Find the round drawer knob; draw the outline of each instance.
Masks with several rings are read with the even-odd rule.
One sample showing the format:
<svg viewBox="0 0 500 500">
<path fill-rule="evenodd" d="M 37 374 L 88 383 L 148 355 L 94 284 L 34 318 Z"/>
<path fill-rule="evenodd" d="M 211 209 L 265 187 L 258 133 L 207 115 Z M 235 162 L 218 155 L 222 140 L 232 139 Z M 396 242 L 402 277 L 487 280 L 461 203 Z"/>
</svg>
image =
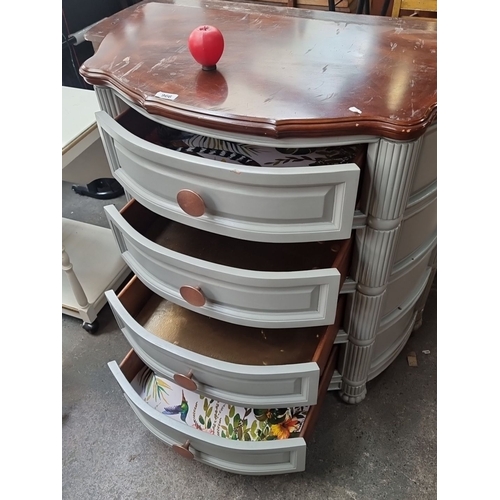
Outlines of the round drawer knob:
<svg viewBox="0 0 500 500">
<path fill-rule="evenodd" d="M 189 450 L 190 442 L 188 439 L 181 447 L 181 445 L 173 444 L 172 449 L 177 453 L 185 458 L 189 459 L 193 459 L 194 458 L 194 454 L 190 451 Z"/>
<path fill-rule="evenodd" d="M 184 189 L 179 191 L 177 195 L 177 201 L 181 209 L 187 214 L 195 217 L 199 217 L 205 213 L 205 205 L 203 200 L 200 195 L 190 190 Z"/>
<path fill-rule="evenodd" d="M 190 304 L 197 307 L 201 307 L 205 304 L 206 300 L 204 295 L 200 288 L 187 285 L 180 287 L 180 293 L 183 299 Z"/>
<path fill-rule="evenodd" d="M 179 374 L 174 374 L 174 382 L 183 388 L 190 391 L 194 391 L 198 388 L 196 383 L 192 378 L 193 374 L 191 369 L 187 375 Z"/>
</svg>

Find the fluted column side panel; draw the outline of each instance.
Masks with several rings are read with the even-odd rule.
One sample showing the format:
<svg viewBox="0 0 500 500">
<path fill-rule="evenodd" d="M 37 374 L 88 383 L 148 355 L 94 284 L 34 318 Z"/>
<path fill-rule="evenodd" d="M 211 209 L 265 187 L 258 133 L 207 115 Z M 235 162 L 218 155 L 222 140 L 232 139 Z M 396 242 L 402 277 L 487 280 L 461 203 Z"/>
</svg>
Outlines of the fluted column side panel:
<svg viewBox="0 0 500 500">
<path fill-rule="evenodd" d="M 110 227 L 113 232 L 115 239 L 116 242 L 119 248 L 121 254 L 122 254 L 127 251 L 127 249 L 124 238 L 122 233 L 111 218 L 106 212 L 108 223 Z"/>
<path fill-rule="evenodd" d="M 365 231 L 361 250 L 356 257 L 356 261 L 358 269 L 357 274 L 358 283 L 367 287 L 381 287 L 387 284 L 392 267 L 396 246 L 395 244 L 400 225 L 394 229 L 385 231 L 377 230 L 367 227 Z"/>
<path fill-rule="evenodd" d="M 103 146 L 109 165 L 112 172 L 115 172 L 120 166 L 113 139 L 109 134 L 100 127 L 99 126 L 99 130 L 102 140 Z"/>
<path fill-rule="evenodd" d="M 365 342 L 375 338 L 379 327 L 380 317 L 385 291 L 381 295 L 372 296 L 364 295 L 358 291 L 355 295 L 349 317 L 347 328 L 349 339 Z"/>
<path fill-rule="evenodd" d="M 377 157 L 373 174 L 372 194 L 369 209 L 369 214 L 374 217 L 386 220 L 394 220 L 402 216 L 407 204 L 416 165 L 418 160 L 422 139 L 407 143 L 397 143 L 381 139 L 378 144 Z"/>
<path fill-rule="evenodd" d="M 350 397 L 361 397 L 366 391 L 366 382 L 370 365 L 374 343 L 367 346 L 359 346 L 352 344 L 348 344 L 346 350 L 342 378 L 341 392 Z"/>
<path fill-rule="evenodd" d="M 341 387 L 341 396 L 343 400 L 352 404 L 357 403 L 364 399 L 366 392 L 366 388 L 365 384 L 357 386 L 353 386 L 349 385 L 342 380 Z"/>
<path fill-rule="evenodd" d="M 114 118 L 124 111 L 128 106 L 114 94 L 112 90 L 104 87 L 94 86 L 95 90 L 97 99 L 100 106 L 103 111 L 107 112 L 110 116 Z"/>
</svg>

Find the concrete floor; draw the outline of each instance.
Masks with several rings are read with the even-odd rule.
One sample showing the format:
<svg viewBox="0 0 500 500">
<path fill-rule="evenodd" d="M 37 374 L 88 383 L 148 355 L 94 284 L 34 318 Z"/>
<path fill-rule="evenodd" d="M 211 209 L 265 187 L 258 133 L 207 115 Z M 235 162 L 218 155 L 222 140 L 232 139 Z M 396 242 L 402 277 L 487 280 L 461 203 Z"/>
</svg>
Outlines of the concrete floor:
<svg viewBox="0 0 500 500">
<path fill-rule="evenodd" d="M 139 499 L 143 500 L 260 499 L 376 500 L 380 499 L 424 500 L 437 498 L 437 386 L 436 283 L 429 296 L 422 327 L 412 335 L 404 349 L 388 369 L 368 384 L 368 395 L 360 405 L 352 406 L 342 403 L 334 391 L 328 394 L 308 452 L 306 472 L 291 475 L 254 477 L 233 475 L 180 457 L 143 427 L 124 398 L 106 363 L 111 360 L 121 361 L 130 348 L 119 331 L 108 305 L 99 314 L 99 334 L 93 337 L 82 329 L 80 320 L 62 315 L 62 499 L 67 500 L 118 500 Z M 106 221 L 101 206 L 112 203 L 121 209 L 125 198 L 102 202 L 79 196 L 71 192 L 71 184 L 63 183 L 63 216 L 106 226 Z M 412 350 L 418 354 L 418 367 L 409 367 L 406 357 Z"/>
</svg>

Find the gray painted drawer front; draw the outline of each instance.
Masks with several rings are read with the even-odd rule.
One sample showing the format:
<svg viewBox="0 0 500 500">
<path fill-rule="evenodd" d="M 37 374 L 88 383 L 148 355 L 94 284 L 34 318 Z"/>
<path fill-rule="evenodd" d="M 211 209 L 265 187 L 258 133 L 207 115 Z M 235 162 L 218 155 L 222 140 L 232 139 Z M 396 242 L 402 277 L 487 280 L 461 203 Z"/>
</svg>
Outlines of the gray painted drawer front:
<svg viewBox="0 0 500 500">
<path fill-rule="evenodd" d="M 168 444 L 182 446 L 189 439 L 189 451 L 194 454 L 194 459 L 211 466 L 234 473 L 258 475 L 287 473 L 305 470 L 306 441 L 301 437 L 282 440 L 255 442 L 236 441 L 215 436 L 188 426 L 160 413 L 144 402 L 133 388 L 116 362 L 112 361 L 108 365 L 110 369 L 123 391 L 128 402 L 142 423 L 157 437 Z"/>
<path fill-rule="evenodd" d="M 425 277 L 430 266 L 429 260 L 433 247 L 431 247 L 426 253 L 421 256 L 419 260 L 414 263 L 413 262 L 404 269 L 399 272 L 396 279 L 391 278 L 387 287 L 382 308 L 381 317 L 384 317 L 406 302 L 409 297 L 413 297 L 415 290 L 421 288 L 423 277 Z"/>
<path fill-rule="evenodd" d="M 132 196 L 149 209 L 172 220 L 204 230 L 252 241 L 284 242 L 319 241 L 348 238 L 351 231 L 360 169 L 355 163 L 337 165 L 298 167 L 253 167 L 234 165 L 215 160 L 202 158 L 168 149 L 149 142 L 132 134 L 104 112 L 100 111 L 95 114 L 114 176 Z M 183 190 L 193 191 L 203 199 L 204 214 L 196 216 L 188 215 L 179 206 L 176 195 Z"/>
<path fill-rule="evenodd" d="M 226 266 L 191 257 L 172 250 L 147 239 L 128 223 L 113 205 L 105 207 L 106 214 L 125 261 L 132 270 L 149 288 L 162 297 L 178 305 L 216 319 L 247 326 L 273 328 L 316 326 L 332 324 L 335 318 L 341 275 L 336 268 L 328 268 L 283 272 L 255 271 Z M 200 307 L 187 302 L 181 294 L 181 288 L 187 286 L 201 290 L 206 301 Z"/>
<path fill-rule="evenodd" d="M 313 405 L 317 403 L 319 381 L 340 324 L 342 313 L 335 324 L 327 328 L 307 329 L 287 335 L 286 331 L 268 332 L 269 340 L 262 329 L 235 328 L 214 320 L 201 320 L 191 313 L 182 313 L 183 309 L 174 306 L 165 313 L 163 302 L 134 277 L 117 298 L 112 290 L 105 292 L 106 297 L 120 329 L 140 359 L 158 374 L 172 381 L 179 375 L 191 374 L 189 379 L 197 385 L 192 390 L 207 397 L 231 404 L 252 406 L 258 408 Z M 267 347 L 266 354 L 255 356 L 255 351 Z M 230 351 L 238 351 L 237 355 Z"/>
<path fill-rule="evenodd" d="M 428 128 L 428 129 L 423 137 L 420 156 L 416 168 L 415 176 L 411 188 L 411 194 L 414 194 L 424 189 L 436 181 L 437 177 L 437 124 Z"/>
<path fill-rule="evenodd" d="M 437 238 L 437 197 L 430 195 L 429 200 L 425 200 L 420 209 L 416 211 L 412 211 L 408 217 L 406 214 L 401 224 L 401 229 L 398 238 L 394 260 L 396 265 L 418 250 L 420 247 L 424 247 Z"/>
</svg>

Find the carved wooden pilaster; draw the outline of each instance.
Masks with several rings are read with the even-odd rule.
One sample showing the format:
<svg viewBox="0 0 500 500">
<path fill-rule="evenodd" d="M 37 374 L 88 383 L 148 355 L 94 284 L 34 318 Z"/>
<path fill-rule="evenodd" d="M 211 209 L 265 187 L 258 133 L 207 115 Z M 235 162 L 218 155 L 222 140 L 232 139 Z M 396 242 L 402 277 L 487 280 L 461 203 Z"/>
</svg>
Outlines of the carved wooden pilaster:
<svg viewBox="0 0 500 500">
<path fill-rule="evenodd" d="M 370 345 L 362 346 L 358 346 L 348 342 L 346 349 L 344 365 L 344 370 L 342 374 L 341 393 L 341 397 L 344 402 L 351 404 L 355 404 L 361 402 L 366 395 L 366 387 L 365 366 L 369 364 L 371 359 L 373 347 L 373 341 Z M 365 381 L 359 384 L 359 380 Z"/>
<path fill-rule="evenodd" d="M 112 90 L 104 87 L 95 86 L 94 88 L 99 105 L 102 110 L 107 112 L 110 116 L 115 118 L 129 107 L 120 99 L 116 96 Z"/>
<path fill-rule="evenodd" d="M 383 293 L 373 296 L 366 295 L 358 291 L 355 295 L 353 300 L 351 312 L 349 316 L 349 321 L 347 325 L 347 330 L 350 342 L 359 345 L 366 345 L 371 343 L 379 326 L 379 319 L 385 290 Z"/>
<path fill-rule="evenodd" d="M 381 139 L 378 143 L 370 144 L 367 157 L 367 178 L 371 180 L 371 188 L 368 196 L 367 209 L 367 226 L 356 233 L 357 244 L 353 259 L 357 288 L 350 310 L 347 315 L 347 329 L 348 338 L 342 372 L 341 396 L 344 401 L 352 404 L 360 402 L 366 396 L 366 383 L 369 372 L 374 343 L 379 328 L 383 301 L 389 278 L 394 262 L 394 257 L 401 220 L 407 205 L 420 149 L 421 139 L 408 143 L 396 143 Z"/>
<path fill-rule="evenodd" d="M 388 221 L 398 219 L 402 216 L 406 208 L 421 146 L 422 138 L 410 143 L 397 143 L 381 139 L 378 143 L 371 144 L 368 149 L 367 165 L 372 177 L 372 188 L 368 210 L 370 216 L 379 219 Z"/>
<path fill-rule="evenodd" d="M 360 402 L 366 395 L 366 382 L 371 359 L 371 354 L 375 337 L 379 326 L 380 316 L 385 290 L 380 294 L 372 296 L 364 294 L 358 290 L 355 294 L 349 314 L 347 327 L 348 339 L 342 373 L 341 396 L 344 401 L 352 404 Z"/>
<path fill-rule="evenodd" d="M 112 219 L 108 214 L 108 213 L 105 208 L 105 212 L 108 222 L 108 223 L 112 231 L 120 252 L 122 254 L 127 251 L 127 247 L 124 240 L 123 235 L 119 228 L 117 227 Z"/>
<path fill-rule="evenodd" d="M 101 137 L 105 153 L 112 173 L 113 173 L 120 167 L 117 156 L 113 138 L 103 129 L 99 125 L 99 130 Z"/>
<path fill-rule="evenodd" d="M 113 94 L 112 90 L 102 87 L 95 87 L 95 89 L 99 104 L 102 110 L 107 112 L 110 116 L 115 117 L 126 109 L 127 109 L 127 105 Z M 98 122 L 98 126 L 105 153 L 112 173 L 113 173 L 120 167 L 113 138 L 103 129 L 99 126 Z M 125 189 L 125 194 L 127 201 L 131 201 L 131 196 Z"/>
<path fill-rule="evenodd" d="M 380 293 L 385 287 L 392 269 L 397 238 L 399 227 L 399 223 L 397 227 L 389 230 L 380 230 L 374 229 L 369 225 L 359 232 L 360 236 L 358 246 L 358 251 L 355 257 L 356 271 L 356 280 L 359 286 L 363 288 L 381 288 Z M 370 296 L 377 293 L 374 291 L 370 291 Z"/>
</svg>

